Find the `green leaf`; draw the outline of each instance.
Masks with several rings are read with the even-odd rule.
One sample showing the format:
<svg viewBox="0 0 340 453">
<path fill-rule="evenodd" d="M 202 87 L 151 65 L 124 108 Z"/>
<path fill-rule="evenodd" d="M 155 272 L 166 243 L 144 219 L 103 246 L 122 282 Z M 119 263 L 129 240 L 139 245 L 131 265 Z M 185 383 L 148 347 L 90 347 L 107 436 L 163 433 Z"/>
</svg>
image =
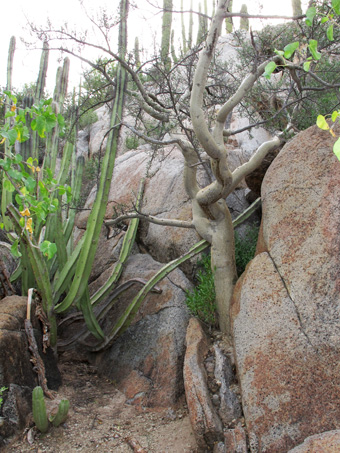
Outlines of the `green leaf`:
<svg viewBox="0 0 340 453">
<path fill-rule="evenodd" d="M 3 185 L 4 189 L 8 191 L 8 192 L 12 192 L 16 189 L 15 188 L 11 182 L 7 179 L 6 178 L 3 182 Z"/>
<path fill-rule="evenodd" d="M 28 192 L 32 193 L 35 190 L 36 186 L 36 182 L 34 178 L 30 176 L 25 180 L 25 186 L 28 191 Z"/>
<path fill-rule="evenodd" d="M 338 111 L 334 111 L 332 114 L 331 118 L 334 123 L 335 121 L 339 115 L 339 112 Z"/>
<path fill-rule="evenodd" d="M 8 175 L 13 179 L 17 181 L 21 181 L 22 179 L 22 173 L 16 170 L 12 169 L 11 169 L 8 171 Z"/>
<path fill-rule="evenodd" d="M 330 128 L 324 116 L 322 115 L 318 115 L 316 124 L 317 124 L 318 127 L 323 130 L 329 130 Z"/>
<path fill-rule="evenodd" d="M 309 61 L 306 61 L 303 65 L 303 69 L 307 72 L 309 71 L 311 63 L 313 62 Z"/>
<path fill-rule="evenodd" d="M 337 15 L 340 15 L 340 0 L 332 0 L 332 6 L 334 10 Z"/>
<path fill-rule="evenodd" d="M 333 24 L 331 25 L 327 28 L 327 32 L 326 32 L 328 40 L 330 41 L 334 41 L 333 32 Z"/>
<path fill-rule="evenodd" d="M 307 19 L 306 20 L 306 25 L 311 26 L 313 22 L 313 20 L 316 14 L 316 9 L 315 7 L 311 7 L 307 9 L 306 14 Z"/>
<path fill-rule="evenodd" d="M 14 257 L 19 257 L 23 255 L 20 252 L 18 246 L 19 248 L 19 241 L 17 240 L 15 240 L 11 247 L 11 253 L 12 253 Z"/>
<path fill-rule="evenodd" d="M 16 154 L 14 158 L 14 163 L 19 164 L 21 161 L 22 163 L 22 156 L 20 154 Z"/>
<path fill-rule="evenodd" d="M 50 241 L 44 240 L 40 245 L 40 249 L 43 254 L 49 259 L 53 258 L 57 251 L 57 247 L 55 243 L 51 243 Z"/>
<path fill-rule="evenodd" d="M 267 79 L 270 79 L 270 77 L 273 72 L 276 68 L 277 67 L 276 63 L 272 61 L 273 62 L 270 62 L 266 65 L 264 75 Z"/>
<path fill-rule="evenodd" d="M 276 55 L 277 54 L 279 56 L 284 56 L 284 51 L 279 50 L 275 49 L 274 51 Z"/>
<path fill-rule="evenodd" d="M 336 156 L 340 162 L 340 138 L 338 138 L 338 139 L 335 143 L 333 147 L 333 151 Z"/>
<path fill-rule="evenodd" d="M 288 59 L 293 55 L 295 51 L 299 46 L 299 42 L 294 42 L 289 44 L 284 47 L 284 57 Z"/>
<path fill-rule="evenodd" d="M 317 51 L 317 47 L 318 43 L 317 40 L 311 39 L 309 42 L 308 46 L 310 51 L 312 55 L 314 60 L 319 60 L 321 57 L 321 53 Z"/>
<path fill-rule="evenodd" d="M 329 20 L 329 17 L 323 17 L 321 20 L 321 24 L 323 24 Z"/>
</svg>

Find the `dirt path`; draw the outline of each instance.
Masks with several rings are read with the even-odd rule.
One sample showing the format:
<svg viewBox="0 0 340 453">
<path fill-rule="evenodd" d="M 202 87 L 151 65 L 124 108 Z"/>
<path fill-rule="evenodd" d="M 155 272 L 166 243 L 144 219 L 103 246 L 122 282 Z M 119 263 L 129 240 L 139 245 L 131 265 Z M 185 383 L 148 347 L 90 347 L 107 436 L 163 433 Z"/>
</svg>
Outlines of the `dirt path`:
<svg viewBox="0 0 340 453">
<path fill-rule="evenodd" d="M 70 399 L 70 409 L 69 416 L 65 424 L 57 428 L 51 428 L 45 436 L 40 435 L 33 429 L 27 430 L 8 446 L 4 449 L 4 453 L 49 452 L 58 453 L 83 452 L 156 453 L 191 453 L 196 452 L 196 444 L 184 403 L 177 410 L 167 409 L 156 411 L 137 409 L 133 406 L 125 404 L 125 395 L 116 389 L 113 383 L 98 376 L 95 369 L 87 363 L 81 362 L 72 362 L 61 359 L 60 368 L 63 378 L 63 384 L 58 393 L 58 397 Z"/>
</svg>

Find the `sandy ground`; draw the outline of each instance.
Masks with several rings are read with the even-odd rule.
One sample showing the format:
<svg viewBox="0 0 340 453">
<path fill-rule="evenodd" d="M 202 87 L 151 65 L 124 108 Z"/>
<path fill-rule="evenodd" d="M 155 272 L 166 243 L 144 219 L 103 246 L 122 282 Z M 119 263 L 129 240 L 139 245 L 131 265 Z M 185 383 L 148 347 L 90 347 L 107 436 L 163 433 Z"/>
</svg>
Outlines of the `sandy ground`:
<svg viewBox="0 0 340 453">
<path fill-rule="evenodd" d="M 168 408 L 157 410 L 141 409 L 125 404 L 125 395 L 116 389 L 113 383 L 98 376 L 95 369 L 86 362 L 76 362 L 61 358 L 60 367 L 63 378 L 63 385 L 58 392 L 58 397 L 70 399 L 70 409 L 68 418 L 65 423 L 57 428 L 51 427 L 47 434 L 43 435 L 38 433 L 33 423 L 9 445 L 3 449 L 4 453 L 46 452 L 61 453 L 82 451 L 82 452 L 157 453 L 193 453 L 197 451 L 196 444 L 188 416 L 187 409 L 184 402 L 175 410 Z"/>
</svg>

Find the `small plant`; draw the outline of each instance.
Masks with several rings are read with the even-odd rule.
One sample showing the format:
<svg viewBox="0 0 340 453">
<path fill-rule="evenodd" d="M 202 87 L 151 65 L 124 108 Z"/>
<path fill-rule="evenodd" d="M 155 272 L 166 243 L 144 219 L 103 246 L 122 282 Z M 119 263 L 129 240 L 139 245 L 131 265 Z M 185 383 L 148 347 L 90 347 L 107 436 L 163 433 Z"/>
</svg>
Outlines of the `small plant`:
<svg viewBox="0 0 340 453">
<path fill-rule="evenodd" d="M 125 140 L 125 144 L 127 149 L 129 150 L 133 150 L 138 148 L 139 144 L 139 141 L 137 136 L 135 135 L 131 135 L 133 136 L 127 136 Z"/>
<path fill-rule="evenodd" d="M 186 303 L 192 315 L 197 317 L 206 324 L 213 326 L 216 324 L 216 315 L 215 292 L 213 273 L 211 269 L 211 264 L 210 255 L 203 255 L 202 259 L 199 262 L 200 270 L 198 271 L 197 278 L 198 284 L 194 290 L 186 292 Z"/>
<path fill-rule="evenodd" d="M 216 309 L 215 298 L 214 277 L 211 268 L 211 262 L 210 255 L 204 255 L 198 264 L 200 268 L 197 275 L 197 279 L 198 283 L 195 289 L 186 293 L 186 303 L 192 315 L 196 316 L 204 323 L 212 326 L 216 325 Z M 248 228 L 243 238 L 235 231 L 235 253 L 237 270 L 239 276 L 243 273 L 247 264 L 254 258 L 259 230 L 259 227 L 255 225 Z"/>
<path fill-rule="evenodd" d="M 257 240 L 259 232 L 259 227 L 255 225 L 248 227 L 244 236 L 242 237 L 235 231 L 235 255 L 237 271 L 239 276 L 243 273 L 247 265 L 254 257 L 256 249 Z"/>
<path fill-rule="evenodd" d="M 0 410 L 3 403 L 3 399 L 2 397 L 5 391 L 9 389 L 8 388 L 4 386 L 0 388 Z"/>
<path fill-rule="evenodd" d="M 38 386 L 34 388 L 32 395 L 32 400 L 33 418 L 35 423 L 37 427 L 41 433 L 47 433 L 49 426 L 49 421 L 56 427 L 65 422 L 68 414 L 69 406 L 69 400 L 62 400 L 59 404 L 58 411 L 56 415 L 50 414 L 49 418 L 47 415 L 45 402 L 42 387 Z"/>
</svg>

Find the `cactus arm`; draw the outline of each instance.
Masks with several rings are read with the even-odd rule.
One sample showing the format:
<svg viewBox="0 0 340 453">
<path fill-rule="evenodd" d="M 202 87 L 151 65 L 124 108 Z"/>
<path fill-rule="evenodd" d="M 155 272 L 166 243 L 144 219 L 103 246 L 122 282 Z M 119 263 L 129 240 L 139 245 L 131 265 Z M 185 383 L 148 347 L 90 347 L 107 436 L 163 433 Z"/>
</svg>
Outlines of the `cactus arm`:
<svg viewBox="0 0 340 453">
<path fill-rule="evenodd" d="M 156 284 L 164 278 L 181 264 L 206 249 L 210 245 L 206 240 L 202 240 L 194 245 L 188 252 L 177 259 L 170 262 L 161 268 L 147 283 L 139 292 L 129 305 L 123 314 L 118 320 L 111 330 L 105 341 L 90 350 L 97 352 L 109 347 L 117 336 L 122 334 L 130 325 L 140 306 L 150 291 L 154 288 Z"/>
<path fill-rule="evenodd" d="M 72 186 L 72 202 L 73 206 L 71 209 L 69 208 L 68 218 L 66 222 L 66 225 L 64 229 L 64 235 L 66 243 L 68 243 L 72 233 L 73 229 L 76 212 L 76 208 L 78 204 L 80 199 L 81 191 L 82 180 L 85 164 L 85 160 L 83 156 L 79 156 L 77 160 L 74 178 Z"/>
<path fill-rule="evenodd" d="M 46 433 L 48 429 L 48 421 L 43 391 L 41 387 L 39 385 L 33 389 L 32 398 L 32 402 L 33 418 L 35 423 L 37 427 L 42 433 Z"/>
<path fill-rule="evenodd" d="M 66 142 L 66 143 L 63 150 L 63 157 L 61 162 L 60 171 L 59 169 L 57 180 L 58 184 L 63 185 L 65 184 L 68 176 L 72 155 L 74 151 L 74 146 L 71 142 Z"/>
<path fill-rule="evenodd" d="M 80 308 L 83 314 L 84 318 L 87 328 L 98 340 L 102 341 L 106 341 L 105 335 L 102 330 L 95 316 L 91 305 L 89 292 L 87 288 L 84 293 L 79 302 Z"/>
<path fill-rule="evenodd" d="M 71 281 L 74 275 L 77 261 L 83 246 L 85 237 L 83 236 L 79 241 L 75 249 L 71 255 L 68 259 L 66 264 L 60 272 L 55 275 L 52 285 L 53 291 L 53 299 L 55 307 L 55 312 L 60 313 L 65 311 L 71 306 L 72 300 L 68 298 L 69 304 L 65 304 L 65 298 L 60 304 L 56 305 L 58 302 L 60 297 L 67 287 Z"/>
<path fill-rule="evenodd" d="M 78 304 L 88 286 L 88 281 L 95 255 L 102 225 L 105 214 L 112 177 L 120 130 L 120 125 L 123 111 L 125 88 L 127 77 L 126 70 L 119 64 L 117 73 L 116 92 L 111 118 L 110 131 L 108 138 L 105 154 L 102 163 L 102 169 L 96 199 L 93 205 L 87 224 L 87 228 L 85 234 L 84 244 L 79 257 L 75 274 L 70 288 L 63 304 L 69 306 L 73 303 Z M 128 2 L 122 0 L 121 6 L 120 39 L 119 38 L 121 58 L 124 58 L 126 50 L 126 43 L 127 39 L 126 30 L 127 10 Z M 86 307 L 87 315 L 89 311 L 93 307 Z M 102 335 L 102 332 L 98 330 L 98 335 Z M 82 302 L 83 309 L 85 304 Z"/>
<path fill-rule="evenodd" d="M 130 222 L 124 238 L 118 261 L 110 277 L 107 281 L 91 298 L 91 303 L 94 307 L 96 305 L 104 299 L 112 289 L 117 282 L 122 272 L 124 264 L 129 256 L 134 243 L 139 223 L 139 219 L 132 219 Z M 136 209 L 140 208 L 142 200 L 145 183 L 145 179 L 143 178 L 140 185 L 136 202 Z"/>
<path fill-rule="evenodd" d="M 57 427 L 61 424 L 65 422 L 67 418 L 70 404 L 68 400 L 61 400 L 58 407 L 58 411 L 56 415 L 50 417 L 50 420 L 53 425 L 53 426 Z"/>
</svg>

